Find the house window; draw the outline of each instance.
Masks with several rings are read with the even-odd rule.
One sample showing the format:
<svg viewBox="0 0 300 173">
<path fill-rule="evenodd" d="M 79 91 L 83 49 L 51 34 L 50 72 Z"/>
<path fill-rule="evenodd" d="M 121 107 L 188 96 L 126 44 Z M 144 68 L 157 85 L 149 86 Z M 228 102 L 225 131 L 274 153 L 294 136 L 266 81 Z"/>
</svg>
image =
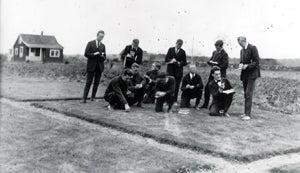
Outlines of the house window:
<svg viewBox="0 0 300 173">
<path fill-rule="evenodd" d="M 60 50 L 51 49 L 50 52 L 50 57 L 60 57 Z"/>
<path fill-rule="evenodd" d="M 36 48 L 31 48 L 31 53 L 34 53 L 35 49 Z"/>
<path fill-rule="evenodd" d="M 18 55 L 18 48 L 15 48 L 15 55 Z"/>
</svg>

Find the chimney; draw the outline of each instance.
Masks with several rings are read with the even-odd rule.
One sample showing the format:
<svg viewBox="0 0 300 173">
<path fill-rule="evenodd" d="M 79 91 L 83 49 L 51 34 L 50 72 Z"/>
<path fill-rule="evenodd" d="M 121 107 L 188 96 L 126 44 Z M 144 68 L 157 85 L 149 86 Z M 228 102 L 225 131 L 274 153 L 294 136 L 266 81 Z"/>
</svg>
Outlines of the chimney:
<svg viewBox="0 0 300 173">
<path fill-rule="evenodd" d="M 41 31 L 41 36 L 43 36 L 43 31 Z"/>
</svg>

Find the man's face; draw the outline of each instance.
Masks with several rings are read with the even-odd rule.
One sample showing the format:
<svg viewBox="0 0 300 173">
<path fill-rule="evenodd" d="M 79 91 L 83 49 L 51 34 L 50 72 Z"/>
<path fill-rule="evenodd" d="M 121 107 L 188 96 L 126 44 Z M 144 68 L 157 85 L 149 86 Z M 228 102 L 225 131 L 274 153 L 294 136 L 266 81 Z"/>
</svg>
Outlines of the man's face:
<svg viewBox="0 0 300 173">
<path fill-rule="evenodd" d="M 104 36 L 104 34 L 103 33 L 99 33 L 97 36 L 97 39 L 99 42 L 103 40 Z"/>
<path fill-rule="evenodd" d="M 156 63 L 152 64 L 151 69 L 152 70 L 157 70 L 158 72 L 159 68 L 154 64 Z"/>
<path fill-rule="evenodd" d="M 197 70 L 196 66 L 190 66 L 189 68 L 190 72 L 194 74 L 195 72 L 196 74 Z"/>
<path fill-rule="evenodd" d="M 238 42 L 240 46 L 244 48 L 246 44 L 246 41 L 238 39 Z"/>
<path fill-rule="evenodd" d="M 134 48 L 138 48 L 139 44 L 138 42 L 133 42 L 132 44 Z"/>
<path fill-rule="evenodd" d="M 218 70 L 213 73 L 214 80 L 218 80 L 217 81 L 221 80 L 221 74 L 220 70 Z"/>
<path fill-rule="evenodd" d="M 125 82 L 131 81 L 129 80 L 133 77 L 132 76 L 126 75 L 122 75 L 122 77 L 123 81 L 127 81 Z"/>
<path fill-rule="evenodd" d="M 139 67 L 133 66 L 132 68 L 132 72 L 136 74 L 137 73 L 139 72 Z"/>
<path fill-rule="evenodd" d="M 184 43 L 178 42 L 176 42 L 176 48 L 181 48 L 183 44 Z"/>
<path fill-rule="evenodd" d="M 218 45 L 215 45 L 216 50 L 219 51 L 223 48 L 222 47 Z"/>
</svg>

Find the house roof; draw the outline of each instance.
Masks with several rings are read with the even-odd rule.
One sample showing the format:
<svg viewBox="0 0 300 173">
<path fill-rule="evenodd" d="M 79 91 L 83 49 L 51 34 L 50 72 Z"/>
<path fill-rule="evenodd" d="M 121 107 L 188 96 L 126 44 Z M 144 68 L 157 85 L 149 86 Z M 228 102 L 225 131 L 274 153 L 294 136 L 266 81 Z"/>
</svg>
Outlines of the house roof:
<svg viewBox="0 0 300 173">
<path fill-rule="evenodd" d="M 55 37 L 56 36 L 46 35 L 40 35 L 24 34 L 20 34 L 19 38 L 20 40 L 21 38 L 25 45 L 31 48 L 48 48 L 59 49 L 63 49 L 63 45 L 62 47 L 57 41 Z"/>
</svg>

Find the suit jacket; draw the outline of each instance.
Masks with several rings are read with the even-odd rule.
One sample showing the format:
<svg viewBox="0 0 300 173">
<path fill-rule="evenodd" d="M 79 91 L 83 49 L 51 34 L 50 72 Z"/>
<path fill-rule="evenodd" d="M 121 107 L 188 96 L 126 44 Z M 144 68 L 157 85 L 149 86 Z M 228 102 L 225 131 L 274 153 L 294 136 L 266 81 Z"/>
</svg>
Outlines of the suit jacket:
<svg viewBox="0 0 300 173">
<path fill-rule="evenodd" d="M 107 87 L 106 91 L 105 92 L 104 97 L 106 97 L 109 93 L 114 92 L 118 97 L 122 104 L 127 104 L 127 102 L 126 97 L 125 97 L 128 90 L 128 86 L 127 82 L 123 81 L 124 80 L 120 77 L 122 76 L 117 76 L 112 79 Z"/>
<path fill-rule="evenodd" d="M 228 55 L 224 49 L 223 49 L 219 52 L 215 50 L 212 55 L 212 56 L 208 62 L 207 63 L 211 66 L 215 66 L 215 65 L 219 67 L 220 67 L 221 71 L 221 76 L 225 78 L 226 76 L 226 70 L 228 67 Z M 209 62 L 211 60 L 216 62 L 219 64 L 214 64 Z"/>
<path fill-rule="evenodd" d="M 248 67 L 244 70 L 242 70 L 241 75 L 241 80 L 254 79 L 255 79 L 261 76 L 260 72 L 259 61 L 260 58 L 259 57 L 258 51 L 256 47 L 254 45 L 248 44 L 248 45 L 247 49 L 242 49 L 240 53 L 241 54 L 240 63 L 247 64 L 248 64 Z"/>
<path fill-rule="evenodd" d="M 121 56 L 122 62 L 123 60 L 123 63 L 126 58 L 125 66 L 129 68 L 131 68 L 131 65 L 134 63 L 141 64 L 142 62 L 143 55 L 143 51 L 139 46 L 137 49 L 133 49 L 132 46 L 133 45 L 128 45 L 128 47 L 127 45 L 123 51 L 122 51 Z M 134 53 L 134 57 L 130 58 L 126 57 L 125 59 L 126 55 L 130 54 L 131 51 L 135 52 Z"/>
<path fill-rule="evenodd" d="M 166 92 L 166 95 L 173 96 L 175 92 L 175 78 L 172 76 L 168 76 L 167 75 L 168 79 L 167 83 L 163 83 L 160 81 L 157 82 L 156 87 L 156 91 L 161 91 Z"/>
<path fill-rule="evenodd" d="M 158 70 L 151 70 L 147 72 L 146 71 L 146 75 L 153 81 L 149 82 L 151 81 L 147 78 L 146 77 L 147 85 L 150 86 L 155 86 L 156 85 L 156 81 L 158 73 Z"/>
<path fill-rule="evenodd" d="M 173 76 L 177 78 L 181 78 L 183 75 L 183 66 L 187 65 L 186 56 L 186 54 L 184 50 L 182 49 L 181 48 L 177 54 L 176 55 L 175 48 L 176 47 L 170 47 L 165 58 L 165 62 L 169 62 L 174 58 L 180 63 L 172 64 L 168 64 L 167 67 L 167 74 Z"/>
<path fill-rule="evenodd" d="M 106 58 L 106 53 L 105 46 L 102 42 L 99 47 L 97 47 L 96 40 L 95 40 L 88 42 L 88 43 L 85 50 L 84 56 L 87 58 L 88 58 L 87 65 L 87 71 L 90 72 L 95 72 L 96 68 L 97 64 L 98 65 L 101 73 L 103 72 L 104 68 L 104 62 Z M 100 52 L 100 54 L 96 55 L 93 54 L 96 52 Z M 102 55 L 104 56 L 101 56 Z"/>
<path fill-rule="evenodd" d="M 141 89 L 146 87 L 146 79 L 139 73 L 134 73 L 129 85 L 128 90 L 133 91 L 137 90 L 135 88 L 136 83 L 137 84 L 142 84 L 143 86 Z"/>
<path fill-rule="evenodd" d="M 202 93 L 203 85 L 202 79 L 199 74 L 195 74 L 195 75 L 191 80 L 190 75 L 190 73 L 189 73 L 185 75 L 182 81 L 182 85 L 181 88 L 182 92 L 182 96 L 193 98 L 194 98 L 201 94 Z M 190 89 L 186 88 L 187 84 L 195 86 L 195 88 L 194 89 Z"/>
<path fill-rule="evenodd" d="M 213 99 L 213 103 L 220 103 L 224 101 L 224 97 L 228 94 L 220 93 L 219 90 L 219 86 L 215 80 L 213 80 L 209 83 L 208 88 L 209 86 L 209 90 L 212 95 Z M 225 83 L 225 87 L 224 90 L 232 89 L 232 87 L 230 83 L 226 78 L 222 78 L 221 81 Z"/>
</svg>

